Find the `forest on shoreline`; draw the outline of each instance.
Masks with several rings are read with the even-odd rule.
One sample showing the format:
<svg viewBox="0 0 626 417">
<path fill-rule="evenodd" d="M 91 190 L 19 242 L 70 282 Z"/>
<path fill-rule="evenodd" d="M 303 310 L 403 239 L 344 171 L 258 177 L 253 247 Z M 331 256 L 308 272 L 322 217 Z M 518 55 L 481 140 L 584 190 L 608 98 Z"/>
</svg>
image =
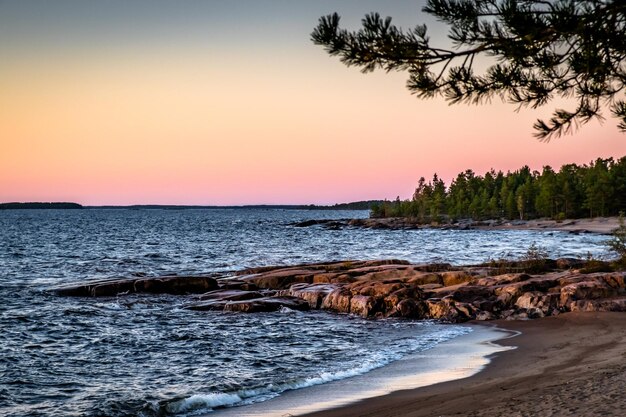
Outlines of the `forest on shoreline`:
<svg viewBox="0 0 626 417">
<path fill-rule="evenodd" d="M 614 216 L 626 210 L 626 156 L 617 160 L 599 158 L 587 165 L 567 164 L 562 166 L 558 172 L 549 166 L 544 166 L 541 172 L 532 170 L 527 166 L 506 174 L 492 169 L 483 176 L 478 175 L 469 169 L 460 173 L 448 186 L 435 174 L 430 182 L 421 177 L 411 199 L 405 200 L 385 201 L 372 207 L 370 214 L 372 218 L 397 217 L 410 217 L 421 223 L 432 223 L 449 222 L 462 218 L 478 220 L 499 218 L 527 220 L 537 218 L 550 218 L 555 219 Z"/>
</svg>

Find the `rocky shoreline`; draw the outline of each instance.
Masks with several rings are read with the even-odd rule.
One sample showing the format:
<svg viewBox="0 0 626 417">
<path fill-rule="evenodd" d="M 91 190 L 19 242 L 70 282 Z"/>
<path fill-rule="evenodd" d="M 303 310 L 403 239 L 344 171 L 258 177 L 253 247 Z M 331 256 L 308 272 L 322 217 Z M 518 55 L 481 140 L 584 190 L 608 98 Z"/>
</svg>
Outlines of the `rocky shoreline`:
<svg viewBox="0 0 626 417">
<path fill-rule="evenodd" d="M 209 276 L 136 277 L 95 281 L 51 289 L 58 295 L 88 297 L 120 296 L 133 293 L 172 294 L 186 297 L 183 308 L 194 310 L 213 310 L 249 313 L 275 311 L 284 308 L 296 310 L 323 310 L 357 315 L 368 318 L 400 317 L 414 319 L 433 319 L 451 322 L 463 322 L 471 320 L 518 319 L 536 318 L 578 311 L 626 311 L 626 271 L 611 272 L 609 264 L 596 261 L 587 262 L 568 258 L 555 260 L 533 259 L 524 261 L 492 263 L 474 266 L 457 267 L 447 264 L 412 264 L 401 260 L 348 261 L 272 267 L 252 268 L 229 274 L 216 274 Z"/>
<path fill-rule="evenodd" d="M 347 227 L 353 227 L 373 229 L 407 230 L 428 229 L 457 230 L 530 230 L 563 231 L 574 233 L 597 233 L 610 234 L 619 227 L 619 217 L 605 217 L 578 219 L 568 219 L 560 221 L 549 219 L 521 220 L 509 220 L 501 219 L 481 220 L 461 219 L 452 223 L 439 223 L 423 224 L 416 219 L 405 217 L 389 217 L 387 218 L 367 218 L 331 220 L 324 219 L 318 220 L 310 220 L 289 224 L 295 227 L 302 227 L 321 226 L 327 229 L 335 230 Z"/>
</svg>

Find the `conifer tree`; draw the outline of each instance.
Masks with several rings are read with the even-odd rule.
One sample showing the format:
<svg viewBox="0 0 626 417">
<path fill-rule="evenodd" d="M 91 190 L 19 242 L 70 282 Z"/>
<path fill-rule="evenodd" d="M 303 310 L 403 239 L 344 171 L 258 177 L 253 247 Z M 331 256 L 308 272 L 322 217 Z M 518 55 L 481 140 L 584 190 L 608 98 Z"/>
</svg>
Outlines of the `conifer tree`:
<svg viewBox="0 0 626 417">
<path fill-rule="evenodd" d="M 408 71 L 408 89 L 420 98 L 442 96 L 451 102 L 482 103 L 496 97 L 519 106 L 541 107 L 555 98 L 575 99 L 573 109 L 556 109 L 549 121 L 539 120 L 534 125 L 536 137 L 543 141 L 570 131 L 592 119 L 602 119 L 606 109 L 619 120 L 619 130 L 626 132 L 626 3 L 622 0 L 429 0 L 423 10 L 449 26 L 450 46 L 432 46 L 424 24 L 405 31 L 392 24 L 391 17 L 383 18 L 377 13 L 366 15 L 359 30 L 349 31 L 340 27 L 340 17 L 336 14 L 321 17 L 311 36 L 314 43 L 323 46 L 330 55 L 337 56 L 347 65 L 359 67 L 365 72 L 381 69 L 388 71 Z M 488 68 L 482 73 L 477 71 L 475 63 L 479 58 L 488 63 Z"/>
</svg>

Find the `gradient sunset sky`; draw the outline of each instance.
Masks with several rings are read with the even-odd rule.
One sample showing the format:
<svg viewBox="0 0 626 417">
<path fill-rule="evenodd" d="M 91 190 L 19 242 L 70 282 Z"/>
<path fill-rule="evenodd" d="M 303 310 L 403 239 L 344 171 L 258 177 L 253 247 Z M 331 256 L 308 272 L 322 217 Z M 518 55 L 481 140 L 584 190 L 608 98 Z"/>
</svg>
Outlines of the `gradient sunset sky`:
<svg viewBox="0 0 626 417">
<path fill-rule="evenodd" d="M 448 182 L 459 172 L 469 168 L 481 174 L 491 168 L 506 171 L 527 165 L 536 170 L 547 164 L 558 169 L 563 163 L 587 163 L 596 158 L 626 156 L 626 135 L 619 133 L 613 120 L 586 125 L 575 134 L 542 143 L 532 137 L 535 118 L 548 116 L 556 103 L 538 111 L 515 112 L 514 106 L 497 102 L 483 106 L 449 105 L 441 100 L 419 101 L 405 89 L 406 74 L 379 72 L 365 75 L 344 65 L 310 42 L 310 34 L 320 16 L 338 11 L 348 27 L 356 28 L 365 13 L 377 11 L 405 27 L 428 22 L 432 40 L 444 44 L 445 28 L 422 13 L 423 0 L 366 0 L 130 1 L 0 0 L 0 201 L 73 201 L 88 205 L 115 204 L 204 204 L 209 205 L 330 203 L 411 196 L 419 177 L 437 173 Z"/>
</svg>

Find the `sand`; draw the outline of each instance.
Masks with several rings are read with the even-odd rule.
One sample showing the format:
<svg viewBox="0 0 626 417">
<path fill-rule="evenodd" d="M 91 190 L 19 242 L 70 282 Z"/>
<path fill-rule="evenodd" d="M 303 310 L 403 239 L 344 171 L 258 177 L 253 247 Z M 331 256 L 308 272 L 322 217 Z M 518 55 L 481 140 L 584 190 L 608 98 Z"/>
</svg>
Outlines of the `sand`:
<svg viewBox="0 0 626 417">
<path fill-rule="evenodd" d="M 368 399 L 340 408 L 309 414 L 309 417 L 398 416 L 625 416 L 626 410 L 626 313 L 568 313 L 557 316 L 527 321 L 491 322 L 495 326 L 521 332 L 520 335 L 499 341 L 503 345 L 517 346 L 517 349 L 496 354 L 486 369 L 471 377 L 416 389 L 395 392 L 388 395 Z"/>
</svg>

